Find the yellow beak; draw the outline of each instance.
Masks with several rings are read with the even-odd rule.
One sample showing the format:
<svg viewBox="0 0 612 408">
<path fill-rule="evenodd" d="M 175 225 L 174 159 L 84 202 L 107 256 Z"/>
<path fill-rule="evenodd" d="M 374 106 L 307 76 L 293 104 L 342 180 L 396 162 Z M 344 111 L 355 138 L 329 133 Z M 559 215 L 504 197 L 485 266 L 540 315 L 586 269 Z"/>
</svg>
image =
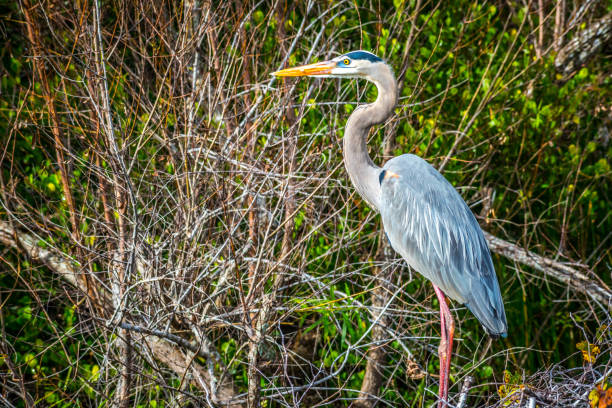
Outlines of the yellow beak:
<svg viewBox="0 0 612 408">
<path fill-rule="evenodd" d="M 331 61 L 326 61 L 297 67 L 289 68 L 271 73 L 271 75 L 279 77 L 295 77 L 306 76 L 327 75 L 331 74 L 331 70 L 336 67 L 336 63 Z"/>
</svg>

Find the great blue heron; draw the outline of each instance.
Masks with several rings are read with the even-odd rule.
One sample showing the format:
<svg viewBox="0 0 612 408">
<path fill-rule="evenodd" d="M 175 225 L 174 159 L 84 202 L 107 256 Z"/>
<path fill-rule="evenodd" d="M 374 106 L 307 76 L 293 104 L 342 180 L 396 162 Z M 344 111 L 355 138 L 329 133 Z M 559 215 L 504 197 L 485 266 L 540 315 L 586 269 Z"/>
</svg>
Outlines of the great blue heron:
<svg viewBox="0 0 612 408">
<path fill-rule="evenodd" d="M 397 103 L 397 84 L 392 68 L 380 58 L 368 51 L 353 51 L 328 61 L 281 70 L 271 74 L 280 77 L 312 76 L 366 79 L 376 85 L 379 93 L 375 102 L 357 107 L 347 121 L 344 136 L 344 162 L 352 183 L 366 202 L 380 212 L 385 231 L 392 246 L 410 266 L 431 281 L 440 304 L 441 326 L 439 408 L 448 402 L 448 380 L 454 332 L 454 322 L 445 298 L 445 294 L 468 307 L 491 336 L 507 336 L 507 323 L 502 298 L 488 247 L 482 232 L 474 216 L 455 188 L 433 167 L 418 156 L 406 154 L 391 159 L 381 168 L 374 164 L 367 152 L 366 139 L 372 126 L 383 123 L 391 114 Z"/>
</svg>

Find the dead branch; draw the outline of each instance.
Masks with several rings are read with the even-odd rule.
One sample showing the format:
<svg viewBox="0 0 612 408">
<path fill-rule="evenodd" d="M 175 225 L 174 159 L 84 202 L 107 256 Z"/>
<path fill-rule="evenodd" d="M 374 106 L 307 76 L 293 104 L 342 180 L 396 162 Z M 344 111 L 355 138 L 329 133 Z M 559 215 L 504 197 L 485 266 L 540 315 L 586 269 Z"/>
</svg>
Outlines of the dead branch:
<svg viewBox="0 0 612 408">
<path fill-rule="evenodd" d="M 499 254 L 513 261 L 533 268 L 541 272 L 547 277 L 551 277 L 560 282 L 567 285 L 571 289 L 584 294 L 608 309 L 612 307 L 612 292 L 605 284 L 594 281 L 582 272 L 565 264 L 536 254 L 509 242 L 496 237 L 489 233 L 485 232 L 485 237 L 487 240 L 491 251 Z"/>
<path fill-rule="evenodd" d="M 486 67 L 474 92 L 471 80 L 456 81 L 460 64 L 449 61 L 486 39 L 472 29 L 483 17 L 470 6 L 450 48 L 444 50 L 441 30 L 434 49 L 446 51 L 446 57 L 430 56 L 419 69 L 414 67 L 436 10 L 444 11 L 445 5 L 416 1 L 409 34 L 404 31 L 409 9 L 397 14 L 373 4 L 359 6 L 359 25 L 341 23 L 357 7 L 351 2 L 269 2 L 214 4 L 206 0 L 189 0 L 182 3 L 147 1 L 103 3 L 38 3 L 19 12 L 15 30 L 38 29 L 32 64 L 24 64 L 11 101 L 8 142 L 2 153 L 0 247 L 47 265 L 51 271 L 83 292 L 78 324 L 97 323 L 91 354 L 84 357 L 106 375 L 94 386 L 95 398 L 120 405 L 141 403 L 156 384 L 170 406 L 181 406 L 189 397 L 208 405 L 245 405 L 312 406 L 324 401 L 332 405 L 362 387 L 356 405 L 381 405 L 383 387 L 394 388 L 400 372 L 412 380 L 428 374 L 416 362 L 425 365 L 432 351 L 431 334 L 435 332 L 426 286 L 410 285 L 411 271 L 378 255 L 387 246 L 383 233 L 376 238 L 376 216 L 360 204 L 344 174 L 339 147 L 348 100 L 368 101 L 371 95 L 361 82 L 279 81 L 268 77 L 271 70 L 333 56 L 358 44 L 341 33 L 372 29 L 372 37 L 394 39 L 388 43 L 360 44 L 380 51 L 410 89 L 410 103 L 381 128 L 385 145 L 369 144 L 379 164 L 413 141 L 404 139 L 403 125 L 415 123 L 414 115 L 437 122 L 421 154 L 429 159 L 436 156 L 432 143 L 446 131 L 458 134 L 441 167 L 455 155 L 475 173 L 468 186 L 475 187 L 495 152 L 481 153 L 472 128 L 488 113 L 495 114 L 497 98 L 507 86 L 519 86 L 527 75 L 510 68 L 527 50 L 523 41 L 529 12 L 520 22 L 509 15 L 502 29 L 494 12 L 488 25 L 504 32 L 517 27 L 508 50 L 504 39 L 475 50 Z M 554 262 L 492 236 L 491 249 L 569 287 L 607 305 L 610 291 L 584 266 Z M 455 118 L 443 118 L 454 89 L 474 95 L 465 111 Z M 448 67 L 447 87 L 432 97 L 426 85 Z M 564 7 L 556 6 L 555 42 L 564 34 Z M 31 381 L 15 382 L 13 395 L 37 394 Z M 46 159 L 28 162 L 18 155 L 31 148 Z M 541 21 L 530 35 L 553 34 Z M 29 292 L 48 289 L 44 280 L 26 288 Z M 473 339 L 466 339 L 462 358 L 474 347 Z M 397 48 L 390 43 L 406 44 L 400 65 Z M 338 95 L 336 101 L 326 101 L 317 93 Z M 15 377 L 31 373 L 18 365 Z M 457 361 L 455 368 L 461 376 L 466 367 Z M 46 188 L 46 174 L 53 174 L 51 187 Z M 362 383 L 354 376 L 366 367 Z M 482 211 L 485 218 L 491 210 L 491 201 Z M 427 377 L 425 387 L 435 386 L 436 381 Z M 515 108 L 503 102 L 503 110 Z"/>
<path fill-rule="evenodd" d="M 487 240 L 492 251 L 506 257 L 511 260 L 531 267 L 542 272 L 546 275 L 566 284 L 572 289 L 585 294 L 599 303 L 609 307 L 611 296 L 609 289 L 591 280 L 583 273 L 562 263 L 546 258 L 489 234 L 485 233 Z M 54 251 L 40 247 L 37 240 L 30 234 L 15 231 L 8 222 L 0 221 L 0 241 L 5 245 L 17 250 L 31 259 L 46 265 L 65 280 L 85 293 L 85 289 L 78 277 L 78 266 L 75 261 L 58 255 Z M 147 335 L 148 343 L 157 358 L 173 370 L 178 375 L 182 377 L 185 373 L 187 357 L 167 340 L 187 348 L 192 352 L 196 352 L 194 347 L 184 340 L 180 340 L 167 334 L 145 329 L 139 330 L 135 324 L 124 327 L 138 333 Z M 192 362 L 189 368 L 193 373 L 199 387 L 204 390 L 211 390 L 210 374 L 202 368 L 198 368 L 196 363 Z M 217 388 L 217 394 L 218 402 L 228 405 L 235 404 L 230 400 L 237 395 L 228 384 Z M 109 304 L 107 295 L 102 293 L 101 303 Z"/>
<path fill-rule="evenodd" d="M 466 405 L 467 399 L 470 389 L 471 386 L 475 379 L 471 376 L 467 376 L 465 379 L 460 392 L 459 397 L 459 401 L 456 407 L 457 408 L 464 408 Z"/>
<path fill-rule="evenodd" d="M 386 329 L 390 324 L 390 315 L 381 313 L 391 298 L 390 278 L 394 268 L 377 268 L 376 274 L 378 285 L 373 291 L 372 296 L 372 308 L 374 311 L 374 321 L 379 321 L 372 329 L 372 345 L 366 354 L 367 360 L 364 377 L 361 387 L 359 398 L 354 402 L 354 406 L 358 408 L 369 408 L 374 406 L 379 398 L 379 391 L 384 379 L 384 375 L 383 368 L 387 359 L 387 354 L 385 350 L 385 345 L 389 340 L 387 336 Z M 385 242 L 384 246 L 389 247 Z"/>
<path fill-rule="evenodd" d="M 190 382 L 195 386 L 210 394 L 208 394 L 212 403 L 215 405 L 239 408 L 244 406 L 241 400 L 236 399 L 236 394 L 229 382 L 215 387 L 216 379 L 211 376 L 209 371 L 205 369 L 195 362 L 193 358 L 184 353 L 164 340 L 156 336 L 144 336 L 139 340 L 134 341 L 142 348 L 148 348 L 157 359 L 168 367 L 182 378 L 187 374 L 191 374 Z"/>
<path fill-rule="evenodd" d="M 558 53 L 554 62 L 556 70 L 562 73 L 566 79 L 576 71 L 608 44 L 612 38 L 612 13 L 609 13 L 597 21 L 588 25 L 583 29 L 577 32 L 574 36 Z"/>
<path fill-rule="evenodd" d="M 137 330 L 138 326 L 126 324 L 124 329 L 128 329 L 142 336 L 140 341 L 136 340 L 134 344 L 141 348 L 147 346 L 158 360 L 162 362 L 175 372 L 180 378 L 184 377 L 188 370 L 194 375 L 193 384 L 203 391 L 208 393 L 216 404 L 237 407 L 243 406 L 239 403 L 231 401 L 237 395 L 228 382 L 214 386 L 215 382 L 210 373 L 168 341 L 183 346 L 190 343 L 183 340 L 178 340 L 176 336 L 164 335 L 152 330 Z M 30 259 L 45 265 L 64 280 L 86 294 L 86 289 L 78 278 L 78 265 L 67 257 L 58 255 L 52 251 L 38 245 L 38 240 L 29 234 L 17 231 L 4 221 L 0 221 L 0 242 L 7 246 L 16 250 Z M 110 305 L 110 298 L 106 293 L 101 292 L 103 298 L 100 303 Z"/>
</svg>

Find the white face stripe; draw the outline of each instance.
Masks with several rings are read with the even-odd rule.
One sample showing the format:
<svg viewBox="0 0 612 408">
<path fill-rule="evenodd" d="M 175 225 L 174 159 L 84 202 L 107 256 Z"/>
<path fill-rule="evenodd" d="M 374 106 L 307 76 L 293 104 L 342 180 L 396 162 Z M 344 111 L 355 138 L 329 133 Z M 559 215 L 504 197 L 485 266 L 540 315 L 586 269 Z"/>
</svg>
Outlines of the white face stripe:
<svg viewBox="0 0 612 408">
<path fill-rule="evenodd" d="M 334 75 L 344 75 L 342 76 L 349 75 L 360 75 L 360 72 L 359 72 L 357 67 L 336 67 L 331 70 L 331 74 Z"/>
</svg>

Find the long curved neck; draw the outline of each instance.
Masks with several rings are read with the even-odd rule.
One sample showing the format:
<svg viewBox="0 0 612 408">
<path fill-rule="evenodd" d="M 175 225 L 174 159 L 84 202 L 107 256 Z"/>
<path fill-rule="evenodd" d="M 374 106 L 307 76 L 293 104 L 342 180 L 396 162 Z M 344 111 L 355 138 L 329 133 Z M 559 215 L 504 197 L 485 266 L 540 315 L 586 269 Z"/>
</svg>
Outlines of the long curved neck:
<svg viewBox="0 0 612 408">
<path fill-rule="evenodd" d="M 368 204 L 378 210 L 380 206 L 380 194 L 381 196 L 379 177 L 381 168 L 375 165 L 368 154 L 366 142 L 369 131 L 372 126 L 382 123 L 389 117 L 397 103 L 397 83 L 391 70 L 386 64 L 378 70 L 375 78 L 366 78 L 376 85 L 378 92 L 377 98 L 374 103 L 357 108 L 349 118 L 345 127 L 344 144 L 344 160 L 347 171 L 353 184 L 359 193 Z"/>
</svg>

